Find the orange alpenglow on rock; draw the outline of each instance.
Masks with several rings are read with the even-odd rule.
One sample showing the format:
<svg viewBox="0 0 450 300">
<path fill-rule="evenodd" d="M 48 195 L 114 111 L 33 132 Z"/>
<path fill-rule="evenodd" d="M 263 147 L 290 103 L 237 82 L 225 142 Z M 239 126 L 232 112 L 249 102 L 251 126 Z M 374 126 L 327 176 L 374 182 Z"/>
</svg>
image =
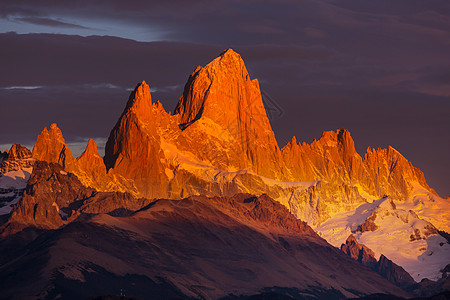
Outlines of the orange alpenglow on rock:
<svg viewBox="0 0 450 300">
<path fill-rule="evenodd" d="M 142 195 L 150 198 L 165 196 L 168 180 L 165 174 L 165 166 L 163 165 L 164 155 L 160 145 L 160 136 L 157 131 L 158 124 L 156 121 L 160 119 L 154 115 L 161 112 L 157 109 L 158 104 L 152 104 L 149 86 L 144 81 L 137 86 L 131 95 L 124 111 L 111 133 L 106 145 L 105 152 L 105 161 L 107 169 L 113 169 L 114 173 L 132 180 Z"/>
<path fill-rule="evenodd" d="M 37 161 L 34 166 L 34 172 L 32 173 L 23 197 L 14 208 L 4 230 L 3 234 L 10 232 L 13 233 L 29 226 L 34 226 L 38 228 L 54 229 L 66 224 L 62 217 L 71 211 L 68 208 L 70 203 L 82 200 L 91 196 L 95 191 L 84 186 L 82 184 L 75 175 L 64 171 L 60 164 Z M 61 211 L 62 208 L 67 208 L 66 212 Z"/>
<path fill-rule="evenodd" d="M 8 159 L 12 159 L 16 160 L 25 159 L 31 158 L 31 152 L 27 148 L 22 146 L 19 144 L 13 144 L 8 152 Z"/>
<path fill-rule="evenodd" d="M 370 194 L 380 198 L 388 193 L 392 198 L 398 200 L 408 198 L 414 187 L 412 183 L 417 182 L 431 192 L 436 193 L 426 183 L 423 173 L 414 166 L 393 148 L 373 150 L 369 148 L 363 159 L 356 151 L 353 140 L 346 128 L 335 131 L 323 132 L 321 139 L 312 143 L 301 145 L 295 142 L 288 142 L 282 151 L 286 164 L 297 180 L 324 180 L 339 184 L 360 185 Z"/>
<path fill-rule="evenodd" d="M 99 155 L 96 142 L 92 139 L 89 139 L 88 143 L 84 152 L 76 159 L 77 171 L 78 176 L 82 181 L 85 185 L 96 188 L 99 190 L 105 190 L 101 187 L 105 184 L 106 168 L 102 157 Z M 81 173 L 85 173 L 82 176 Z"/>
<path fill-rule="evenodd" d="M 196 141 L 201 146 L 197 153 L 202 158 L 207 159 L 220 168 L 224 168 L 223 165 L 232 166 L 237 170 L 251 170 L 261 175 L 277 179 L 286 179 L 282 172 L 283 166 L 279 149 L 264 107 L 258 81 L 256 79 L 251 80 L 241 56 L 229 48 L 205 67 L 198 67 L 189 78 L 179 102 L 173 114 L 180 114 L 180 127 L 188 132 L 195 131 L 205 131 L 209 137 L 216 139 L 215 143 L 200 138 Z M 212 155 L 220 153 L 215 160 Z M 191 133 L 192 137 L 199 133 Z M 221 147 L 216 147 L 217 143 Z"/>
<path fill-rule="evenodd" d="M 22 198 L 14 205 L 6 223 L 0 227 L 0 236 L 12 234 L 30 226 L 54 230 L 79 219 L 84 214 L 102 214 L 99 218 L 115 225 L 126 224 L 112 216 L 136 216 L 127 219 L 132 222 L 123 228 L 127 230 L 142 221 L 138 211 L 146 215 L 159 233 L 163 223 L 185 226 L 185 219 L 194 225 L 195 233 L 208 220 L 227 225 L 235 216 L 239 230 L 244 223 L 252 230 L 279 241 L 282 250 L 302 249 L 291 243 L 293 233 L 299 233 L 309 247 L 315 234 L 305 221 L 336 247 L 344 241 L 343 251 L 390 278 L 397 284 L 415 284 L 405 271 L 381 255 L 379 262 L 375 260 L 374 253 L 379 253 L 379 244 L 386 250 L 388 245 L 398 259 L 398 242 L 402 241 L 407 265 L 423 272 L 425 253 L 434 261 L 427 273 L 437 277 L 446 264 L 445 239 L 436 240 L 437 229 L 449 232 L 450 204 L 427 185 L 423 173 L 392 147 L 374 150 L 369 148 L 363 158 L 356 151 L 354 142 L 348 130 L 326 131 L 310 144 L 298 143 L 296 136 L 280 150 L 265 110 L 258 81 L 250 78 L 242 58 L 230 48 L 206 66 L 197 68 L 190 76 L 173 114 L 166 112 L 160 102 L 152 102 L 149 85 L 143 80 L 132 92 L 122 114 L 112 130 L 106 144 L 104 159 L 98 154 L 96 142 L 90 138 L 84 152 L 75 160 L 56 124 L 44 129 L 37 139 L 32 154 L 17 146 L 1 156 L 3 172 L 26 166 L 33 167 Z M 421 242 L 428 244 L 429 252 L 423 252 Z M 412 232 L 409 223 L 416 224 L 422 224 Z M 358 243 L 362 238 L 373 251 Z M 413 257 L 422 264 L 408 265 Z M 443 260 L 444 265 L 434 264 L 436 257 Z M 371 233 L 377 242 L 369 244 Z M 163 199 L 182 199 L 191 196 L 183 201 L 172 201 Z M 328 250 L 339 251 L 329 246 Z M 341 258 L 350 260 L 341 253 Z M 325 244 L 325 240 L 315 238 Z"/>
<path fill-rule="evenodd" d="M 112 130 L 106 145 L 104 159 L 99 157 L 94 140 L 89 141 L 85 152 L 75 161 L 60 132 L 55 123 L 40 134 L 33 150 L 33 158 L 59 163 L 68 171 L 77 175 L 82 183 L 101 191 L 116 191 L 129 192 L 137 197 L 178 199 L 191 195 L 202 194 L 208 196 L 224 195 L 231 196 L 239 192 L 252 193 L 258 195 L 265 193 L 287 207 L 298 217 L 316 226 L 337 213 L 353 209 L 368 201 L 389 195 L 395 200 L 406 201 L 418 185 L 431 195 L 437 195 L 426 183 L 423 173 L 392 148 L 373 150 L 369 149 L 363 159 L 356 151 L 350 132 L 345 129 L 323 132 L 322 137 L 310 144 L 300 144 L 295 137 L 280 150 L 265 110 L 257 79 L 251 80 L 241 56 L 229 48 L 205 67 L 197 67 L 188 80 L 173 115 L 165 111 L 160 101 L 153 104 L 149 87 L 145 81 L 139 84 L 131 94 L 122 114 Z"/>
<path fill-rule="evenodd" d="M 38 137 L 32 152 L 32 157 L 39 160 L 50 162 L 57 163 L 66 168 L 70 169 L 73 167 L 74 159 L 71 150 L 67 146 L 63 137 L 61 130 L 58 128 L 56 123 L 53 123 L 48 131 L 46 127 L 44 129 Z"/>
<path fill-rule="evenodd" d="M 13 144 L 10 149 L 5 151 L 2 156 L 0 152 L 0 174 L 4 174 L 11 171 L 16 171 L 21 170 L 27 168 L 32 168 L 35 160 L 31 156 L 31 151 L 25 147 L 24 147 L 19 144 Z"/>
</svg>

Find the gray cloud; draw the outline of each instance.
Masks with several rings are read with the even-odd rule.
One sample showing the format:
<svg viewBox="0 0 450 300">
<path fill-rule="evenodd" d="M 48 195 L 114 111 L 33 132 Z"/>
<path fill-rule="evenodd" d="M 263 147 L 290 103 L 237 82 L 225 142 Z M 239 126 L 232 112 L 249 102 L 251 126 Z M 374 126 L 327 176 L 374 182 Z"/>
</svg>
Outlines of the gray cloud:
<svg viewBox="0 0 450 300">
<path fill-rule="evenodd" d="M 42 86 L 4 86 L 6 87 L 1 87 L 0 89 L 7 90 L 33 90 L 42 88 Z"/>
<path fill-rule="evenodd" d="M 50 18 L 38 17 L 15 17 L 14 20 L 15 20 L 36 25 L 54 27 L 70 28 L 81 29 L 91 29 L 91 28 L 75 24 L 73 24 L 59 20 L 55 20 Z"/>
</svg>

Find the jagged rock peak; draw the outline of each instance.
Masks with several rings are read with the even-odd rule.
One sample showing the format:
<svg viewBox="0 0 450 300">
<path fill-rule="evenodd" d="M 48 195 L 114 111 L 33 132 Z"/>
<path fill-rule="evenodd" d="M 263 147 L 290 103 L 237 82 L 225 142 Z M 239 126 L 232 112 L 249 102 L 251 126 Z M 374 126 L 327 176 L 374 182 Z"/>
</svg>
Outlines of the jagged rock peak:
<svg viewBox="0 0 450 300">
<path fill-rule="evenodd" d="M 241 56 L 232 49 L 228 48 L 221 53 L 220 54 L 217 58 L 213 60 L 210 64 L 212 70 L 219 68 L 224 67 L 231 63 L 235 68 L 240 69 L 245 68 L 244 61 L 243 61 Z"/>
<path fill-rule="evenodd" d="M 88 143 L 86 149 L 86 151 L 93 151 L 97 152 L 97 145 L 95 141 L 96 140 L 90 139 L 89 138 Z"/>
<path fill-rule="evenodd" d="M 88 143 L 85 150 L 76 160 L 76 169 L 74 170 L 79 180 L 86 186 L 92 187 L 98 190 L 104 190 L 106 185 L 108 181 L 106 177 L 106 167 L 104 163 L 103 159 L 99 154 L 97 150 L 97 144 L 93 139 L 89 139 Z"/>
<path fill-rule="evenodd" d="M 347 129 L 341 128 L 335 131 L 323 131 L 322 134 L 321 138 L 325 141 L 333 141 L 341 143 L 345 143 L 349 140 L 353 141 L 349 131 Z"/>
<path fill-rule="evenodd" d="M 137 84 L 136 88 L 134 90 L 130 95 L 125 109 L 123 113 L 124 114 L 131 110 L 135 113 L 140 120 L 144 121 L 148 121 L 150 118 L 152 106 L 151 94 L 149 85 L 145 81 L 141 81 L 143 82 Z"/>
<path fill-rule="evenodd" d="M 50 128 L 48 131 L 49 136 L 52 140 L 53 139 L 57 140 L 63 143 L 65 143 L 65 140 L 63 136 L 62 132 L 59 127 L 58 127 L 56 123 L 52 123 L 54 124 L 51 124 Z M 44 128 L 44 131 L 46 131 L 46 128 Z"/>
<path fill-rule="evenodd" d="M 89 139 L 85 150 L 80 156 L 80 157 L 83 156 L 91 157 L 92 156 L 100 156 L 98 153 L 97 145 L 94 139 Z"/>
<path fill-rule="evenodd" d="M 337 130 L 337 137 L 338 141 L 342 142 L 346 141 L 350 139 L 352 139 L 350 135 L 350 132 L 346 129 L 342 128 Z"/>
<path fill-rule="evenodd" d="M 236 59 L 236 57 L 240 58 L 240 55 L 233 50 L 232 48 L 229 48 L 225 50 L 220 54 L 220 57 L 226 57 L 224 56 L 231 57 L 235 57 Z"/>
<path fill-rule="evenodd" d="M 207 69 L 212 72 L 219 71 L 224 68 L 230 69 L 237 72 L 243 72 L 248 74 L 245 68 L 245 63 L 240 55 L 230 48 L 229 48 L 218 54 L 220 55 L 204 67 L 198 66 L 194 72 L 195 73 L 203 69 Z"/>
<path fill-rule="evenodd" d="M 423 172 L 419 169 L 413 166 L 411 162 L 406 159 L 402 154 L 391 146 L 386 149 L 379 148 L 376 150 L 369 147 L 364 157 L 364 162 L 371 176 L 373 177 L 374 167 L 378 166 L 382 160 L 386 162 L 378 168 L 378 173 L 383 172 L 383 176 L 389 180 L 389 183 L 395 185 L 401 193 L 391 193 L 394 191 L 385 191 L 385 193 L 391 195 L 396 199 L 407 198 L 409 194 L 414 188 L 412 184 L 413 182 L 417 182 L 432 193 L 437 194 L 434 190 L 427 185 Z"/>
<path fill-rule="evenodd" d="M 346 244 L 358 244 L 357 240 L 356 239 L 353 235 L 352 233 L 351 236 L 350 234 L 346 241 Z"/>
<path fill-rule="evenodd" d="M 374 154 L 378 152 L 382 152 L 386 154 L 387 155 L 395 155 L 404 158 L 404 157 L 400 152 L 390 145 L 386 148 L 381 148 L 379 147 L 376 149 L 369 146 L 366 151 L 367 154 Z"/>
<path fill-rule="evenodd" d="M 230 48 L 204 67 L 198 67 L 189 78 L 179 102 L 174 112 L 177 117 L 179 127 L 188 135 L 194 132 L 202 132 L 219 142 L 226 142 L 229 149 L 224 155 L 229 162 L 228 169 L 232 164 L 232 169 L 251 170 L 268 178 L 284 178 L 280 171 L 283 167 L 280 155 L 280 151 L 265 110 L 258 82 L 255 80 L 251 80 L 241 57 Z M 207 147 L 217 147 L 212 144 L 203 143 Z M 221 147 L 214 151 L 221 151 Z"/>
<path fill-rule="evenodd" d="M 341 245 L 341 250 L 348 255 L 354 259 L 370 267 L 375 266 L 377 262 L 375 257 L 375 253 L 370 249 L 364 245 L 358 243 L 355 237 L 351 234 L 347 239 L 345 243 Z"/>
<path fill-rule="evenodd" d="M 56 123 L 52 123 L 50 126 L 50 130 L 59 130 L 60 131 Z"/>
<path fill-rule="evenodd" d="M 416 283 L 409 273 L 405 271 L 402 267 L 396 264 L 382 254 L 379 259 L 377 268 L 378 269 L 374 270 L 387 279 L 391 282 L 403 289 L 407 290 L 416 285 Z"/>
<path fill-rule="evenodd" d="M 59 128 L 56 123 L 52 123 L 48 130 L 47 127 L 44 127 L 43 131 L 40 133 L 44 135 L 44 136 L 49 135 L 47 136 L 55 137 L 59 140 L 65 141 L 64 140 L 61 130 Z"/>
<path fill-rule="evenodd" d="M 72 153 L 65 143 L 65 141 L 61 131 L 58 127 L 56 123 L 53 123 L 48 131 L 46 126 L 38 137 L 33 149 L 32 153 L 32 157 L 38 160 L 50 162 L 58 163 L 65 168 L 72 164 L 74 160 Z"/>
<path fill-rule="evenodd" d="M 24 147 L 19 144 L 13 144 L 8 152 L 8 159 L 24 159 L 31 158 L 31 151 L 25 147 Z"/>
<path fill-rule="evenodd" d="M 252 117 L 261 121 L 261 125 L 265 130 L 268 125 L 270 127 L 263 104 L 259 88 L 259 84 L 257 80 L 251 80 L 241 56 L 231 49 L 229 49 L 219 54 L 221 55 L 204 67 L 197 67 L 189 78 L 184 90 L 183 94 L 173 114 L 179 114 L 181 117 L 181 123 L 184 127 L 204 116 L 225 128 L 231 122 L 236 121 L 240 113 L 247 118 Z"/>
<path fill-rule="evenodd" d="M 142 194 L 151 198 L 154 189 L 158 191 L 154 194 L 160 196 L 166 195 L 161 191 L 166 191 L 166 176 L 164 171 L 163 160 L 163 153 L 161 150 L 159 130 L 163 130 L 162 122 L 170 123 L 170 117 L 163 108 L 161 103 L 152 103 L 150 89 L 146 82 L 142 81 L 131 94 L 124 110 L 121 116 L 112 130 L 105 147 L 104 164 L 107 170 L 134 181 L 132 184 L 139 187 Z M 174 127 L 179 130 L 175 124 Z"/>
<path fill-rule="evenodd" d="M 291 140 L 287 142 L 286 143 L 284 147 L 282 149 L 285 153 L 288 152 L 289 152 L 296 153 L 292 155 L 297 155 L 300 148 L 301 148 L 301 144 L 299 143 L 298 142 L 295 136 L 293 136 Z M 298 158 L 293 158 L 296 159 Z"/>
<path fill-rule="evenodd" d="M 61 226 L 65 223 L 63 217 L 71 214 L 74 207 L 69 204 L 86 199 L 92 195 L 95 191 L 82 185 L 82 184 L 75 175 L 64 171 L 61 165 L 42 161 L 36 161 L 35 163 L 23 197 L 14 207 L 7 224 L 0 231 L 4 230 L 2 234 L 11 234 L 29 226 L 40 228 L 57 228 Z"/>
<path fill-rule="evenodd" d="M 296 145 L 297 144 L 297 140 L 295 136 L 293 136 L 291 142 L 292 145 Z"/>
<path fill-rule="evenodd" d="M 354 143 L 353 139 L 350 134 L 350 132 L 346 129 L 341 128 L 335 131 L 324 131 L 321 138 L 317 141 L 313 142 L 312 146 L 317 145 L 320 147 L 337 147 L 342 153 L 347 155 L 352 156 L 357 154 Z"/>
<path fill-rule="evenodd" d="M 65 141 L 62 132 L 59 128 L 56 123 L 53 123 L 48 130 L 47 127 L 44 127 L 44 128 L 40 135 L 38 137 L 38 141 L 40 136 L 41 138 L 42 139 L 49 139 L 64 143 L 65 143 Z"/>
<path fill-rule="evenodd" d="M 7 173 L 7 172 L 20 170 L 26 168 L 31 168 L 34 163 L 34 159 L 31 158 L 31 151 L 25 147 L 24 147 L 19 144 L 13 144 L 11 148 L 3 153 L 0 152 L 0 174 Z"/>
</svg>

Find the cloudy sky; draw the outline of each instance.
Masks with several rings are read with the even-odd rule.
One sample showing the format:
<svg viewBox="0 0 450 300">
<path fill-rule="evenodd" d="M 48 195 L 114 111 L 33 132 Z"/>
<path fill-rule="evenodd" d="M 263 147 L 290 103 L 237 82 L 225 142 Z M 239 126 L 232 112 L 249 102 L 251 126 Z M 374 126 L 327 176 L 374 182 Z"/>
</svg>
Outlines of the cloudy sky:
<svg viewBox="0 0 450 300">
<path fill-rule="evenodd" d="M 393 146 L 424 172 L 429 184 L 443 196 L 450 195 L 450 4 L 447 0 L 383 0 L 371 1 L 349 0 L 214 1 L 64 1 L 0 0 L 0 151 L 12 143 L 20 143 L 32 147 L 38 133 L 45 127 L 56 121 L 75 155 L 80 154 L 88 138 L 93 137 L 102 146 L 123 109 L 131 89 L 144 79 L 151 86 L 153 100 L 160 99 L 167 111 L 173 111 L 188 77 L 197 65 L 205 65 L 225 49 L 231 47 L 243 57 L 252 78 L 258 78 L 267 101 L 275 105 L 279 113 L 271 114 L 271 122 L 281 147 L 294 135 L 301 141 L 309 143 L 315 138 L 320 138 L 322 131 L 346 128 L 351 132 L 359 153 L 363 156 L 368 145 L 375 148 Z"/>
</svg>

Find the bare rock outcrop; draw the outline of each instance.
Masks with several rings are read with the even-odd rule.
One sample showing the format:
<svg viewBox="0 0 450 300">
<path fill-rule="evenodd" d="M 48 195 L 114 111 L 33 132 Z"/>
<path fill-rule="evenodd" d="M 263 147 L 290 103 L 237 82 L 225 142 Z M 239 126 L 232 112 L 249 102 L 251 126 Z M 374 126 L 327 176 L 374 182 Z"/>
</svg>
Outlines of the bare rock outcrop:
<svg viewBox="0 0 450 300">
<path fill-rule="evenodd" d="M 409 273 L 405 271 L 402 267 L 394 263 L 383 255 L 382 254 L 377 262 L 373 251 L 364 245 L 358 243 L 354 236 L 351 235 L 347 238 L 346 243 L 341 245 L 341 250 L 349 256 L 370 268 L 378 273 L 389 281 L 405 290 L 409 290 L 413 289 L 416 283 Z"/>
<path fill-rule="evenodd" d="M 173 114 L 166 112 L 161 103 L 152 101 L 150 88 L 146 82 L 139 83 L 130 96 L 121 116 L 111 132 L 106 145 L 103 163 L 93 140 L 89 141 L 85 152 L 75 160 L 65 142 L 61 132 L 55 124 L 41 132 L 32 153 L 35 159 L 58 163 L 68 172 L 75 174 L 83 184 L 104 192 L 129 192 L 135 197 L 180 199 L 193 195 L 221 196 L 244 192 L 258 195 L 267 194 L 289 208 L 297 217 L 307 221 L 313 226 L 317 226 L 338 213 L 351 210 L 368 201 L 388 195 L 396 201 L 405 201 L 417 185 L 432 193 L 436 194 L 426 183 L 423 174 L 393 148 L 373 150 L 369 148 L 363 159 L 356 151 L 354 142 L 348 130 L 325 131 L 320 139 L 309 144 L 297 142 L 295 137 L 280 150 L 265 110 L 258 81 L 250 78 L 242 58 L 229 48 L 204 67 L 197 67 L 190 76 Z M 364 230 L 374 230 L 373 224 L 368 224 Z"/>
<path fill-rule="evenodd" d="M 75 174 L 65 171 L 62 166 L 56 163 L 48 163 L 44 161 L 36 161 L 34 167 L 23 196 L 14 207 L 7 222 L 0 230 L 3 235 L 8 235 L 20 231 L 25 228 L 30 227 L 45 229 L 54 229 L 59 228 L 73 221 L 83 214 L 94 214 L 109 213 L 117 211 L 135 211 L 149 204 L 152 200 L 144 198 L 135 198 L 130 193 L 112 192 L 98 192 L 94 189 L 86 186 L 79 180 Z"/>
<path fill-rule="evenodd" d="M 30 150 L 24 147 L 19 144 L 13 144 L 9 150 L 3 153 L 2 158 L 0 161 L 0 174 L 3 174 L 12 171 L 22 170 L 23 169 L 32 167 L 34 163 L 34 159 L 32 159 L 32 155 Z"/>
<path fill-rule="evenodd" d="M 283 147 L 282 152 L 286 164 L 296 180 L 324 180 L 342 185 L 359 185 L 369 194 L 380 198 L 387 195 L 396 200 L 403 201 L 407 199 L 413 189 L 413 184 L 418 183 L 431 192 L 436 193 L 426 183 L 423 173 L 412 165 L 409 161 L 393 148 L 375 150 L 369 147 L 363 159 L 356 151 L 353 140 L 346 128 L 335 131 L 323 132 L 322 137 L 309 144 L 297 142 L 295 138 Z"/>
<path fill-rule="evenodd" d="M 13 209 L 5 229 L 7 232 L 16 231 L 29 226 L 51 229 L 58 228 L 64 224 L 67 217 L 71 215 L 72 211 L 70 206 L 75 203 L 79 203 L 91 196 L 95 191 L 82 185 L 82 184 L 74 174 L 66 172 L 59 164 L 40 161 L 36 161 L 23 197 L 16 205 Z"/>
<path fill-rule="evenodd" d="M 341 245 L 341 250 L 348 255 L 359 262 L 373 269 L 377 267 L 377 261 L 375 257 L 375 253 L 370 249 L 364 245 L 358 243 L 354 236 L 350 235 L 347 239 L 345 243 Z"/>
<path fill-rule="evenodd" d="M 205 148 L 209 157 L 205 157 L 216 167 L 226 170 L 232 167 L 238 170 L 251 170 L 260 175 L 276 179 L 288 179 L 283 170 L 283 164 L 280 151 L 264 107 L 258 81 L 256 79 L 251 80 L 241 56 L 229 48 L 205 67 L 198 67 L 189 78 L 179 102 L 173 113 L 180 115 L 180 127 L 196 140 L 196 154 L 201 158 Z M 205 140 L 200 138 L 199 131 L 214 139 Z"/>
<path fill-rule="evenodd" d="M 379 259 L 377 267 L 375 271 L 396 285 L 406 290 L 410 289 L 410 288 L 416 284 L 416 283 L 409 273 L 405 271 L 402 267 L 396 264 L 387 258 L 382 254 Z"/>
<path fill-rule="evenodd" d="M 33 149 L 32 153 L 32 157 L 37 160 L 49 162 L 56 163 L 60 164 L 64 169 L 70 170 L 74 168 L 74 164 L 75 160 L 71 151 L 67 146 L 61 131 L 58 127 L 56 123 L 53 123 L 48 130 L 46 126 L 38 137 Z"/>
<path fill-rule="evenodd" d="M 168 179 L 165 173 L 165 167 L 162 161 L 164 158 L 164 153 L 161 147 L 161 138 L 157 131 L 158 123 L 153 117 L 157 114 L 156 107 L 152 104 L 149 86 L 144 82 L 140 83 L 131 95 L 124 111 L 122 115 L 111 132 L 105 148 L 105 159 L 106 167 L 113 172 L 133 181 L 141 195 L 151 198 L 165 196 Z"/>
<path fill-rule="evenodd" d="M 92 139 L 89 139 L 88 143 L 85 150 L 76 160 L 76 172 L 77 176 L 81 179 L 84 185 L 95 188 L 97 190 L 102 191 L 107 184 L 107 180 L 108 181 L 106 168 L 102 157 L 99 155 L 96 142 Z"/>
</svg>

